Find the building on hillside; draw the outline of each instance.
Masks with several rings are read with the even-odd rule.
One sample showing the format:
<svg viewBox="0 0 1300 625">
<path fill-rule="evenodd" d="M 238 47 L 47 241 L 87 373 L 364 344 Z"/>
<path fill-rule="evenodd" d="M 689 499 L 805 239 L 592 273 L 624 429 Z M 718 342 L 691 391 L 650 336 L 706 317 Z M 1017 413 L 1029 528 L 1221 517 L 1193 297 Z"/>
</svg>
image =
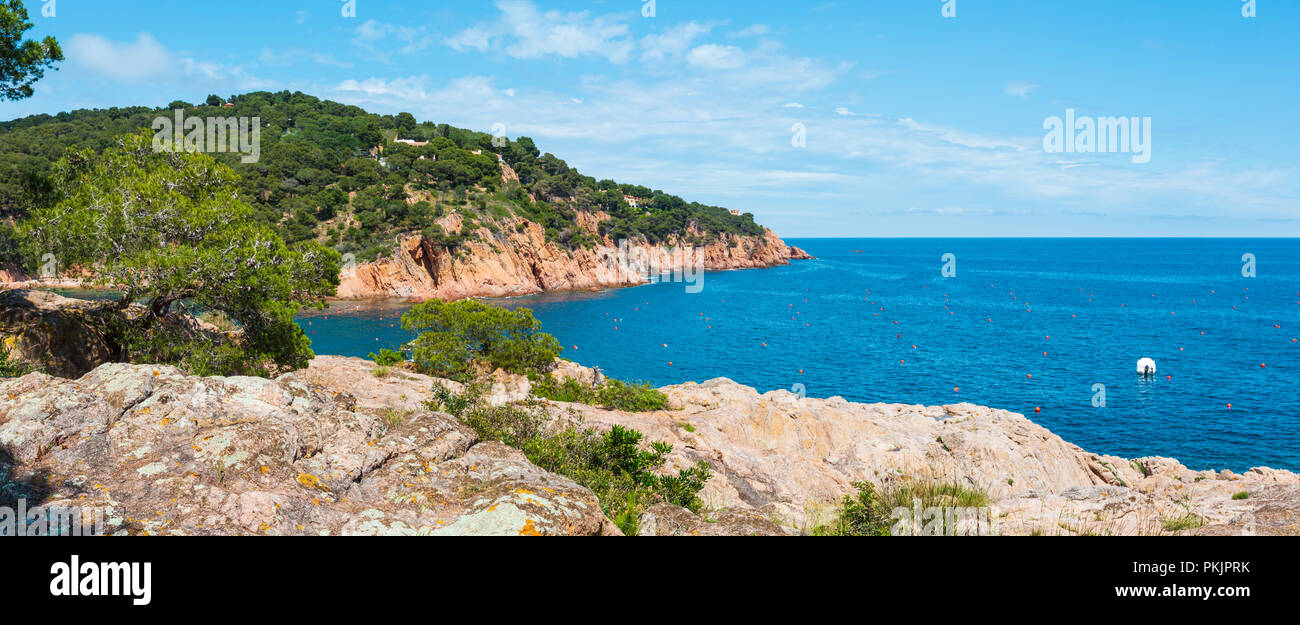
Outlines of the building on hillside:
<svg viewBox="0 0 1300 625">
<path fill-rule="evenodd" d="M 737 209 L 731 209 L 730 212 L 732 215 L 739 216 L 741 213 L 741 211 Z"/>
<path fill-rule="evenodd" d="M 633 208 L 637 208 L 648 202 L 643 199 L 628 195 L 624 195 L 624 200 L 629 206 Z"/>
<path fill-rule="evenodd" d="M 419 141 L 408 139 L 395 139 L 393 143 L 399 143 L 416 147 L 420 147 L 427 146 L 429 142 L 427 141 Z"/>
</svg>

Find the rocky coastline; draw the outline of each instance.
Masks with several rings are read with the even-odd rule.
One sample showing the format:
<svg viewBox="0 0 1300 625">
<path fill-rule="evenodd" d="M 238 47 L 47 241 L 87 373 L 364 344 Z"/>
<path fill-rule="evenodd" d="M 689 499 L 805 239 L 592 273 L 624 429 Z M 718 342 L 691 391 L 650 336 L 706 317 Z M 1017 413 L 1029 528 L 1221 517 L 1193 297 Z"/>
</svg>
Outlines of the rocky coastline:
<svg viewBox="0 0 1300 625">
<path fill-rule="evenodd" d="M 479 239 L 467 242 L 453 252 L 421 236 L 404 237 L 395 242 L 396 251 L 392 256 L 344 268 L 338 290 L 338 299 L 403 298 L 416 301 L 432 299 L 456 300 L 471 297 L 510 297 L 548 292 L 594 290 L 640 285 L 661 271 L 722 270 L 763 268 L 787 265 L 790 261 L 813 258 L 803 250 L 788 245 L 769 229 L 761 236 L 724 235 L 708 245 L 693 247 L 679 240 L 658 245 L 632 244 L 634 259 L 620 258 L 618 242 L 605 238 L 599 248 L 566 249 L 547 239 L 542 228 L 533 222 L 504 223 L 501 233 L 494 234 L 482 228 Z M 452 215 L 439 223 L 449 231 L 460 232 L 459 216 Z M 589 225 L 593 234 L 603 215 L 596 214 Z"/>
<path fill-rule="evenodd" d="M 110 363 L 73 380 L 36 373 L 0 382 L 0 506 L 22 496 L 33 506 L 79 506 L 103 511 L 109 534 L 393 534 L 618 535 L 591 491 L 531 464 L 518 450 L 478 439 L 471 427 L 425 406 L 434 383 L 459 386 L 402 369 L 377 374 L 375 362 L 319 355 L 308 368 L 275 379 L 189 376 L 171 367 Z M 704 535 L 798 535 L 822 524 L 858 480 L 884 487 L 901 481 L 939 479 L 984 491 L 999 534 L 1298 534 L 1300 474 L 1260 467 L 1242 473 L 1194 471 L 1169 458 L 1128 459 L 1086 452 L 1019 414 L 968 404 L 925 406 L 850 403 L 840 398 L 802 398 L 783 390 L 763 394 L 725 379 L 663 387 L 670 409 L 634 414 L 577 404 L 545 402 L 554 427 L 577 420 L 596 429 L 622 425 L 674 446 L 664 471 L 708 461 L 715 473 L 700 496 L 706 505 L 699 515 L 661 503 L 641 515 L 641 534 Z M 497 372 L 488 400 L 501 405 L 528 397 L 530 380 Z M 595 372 L 562 360 L 557 375 L 587 379 Z M 1195 528 L 1170 529 L 1168 519 L 1190 513 L 1202 520 Z"/>
</svg>

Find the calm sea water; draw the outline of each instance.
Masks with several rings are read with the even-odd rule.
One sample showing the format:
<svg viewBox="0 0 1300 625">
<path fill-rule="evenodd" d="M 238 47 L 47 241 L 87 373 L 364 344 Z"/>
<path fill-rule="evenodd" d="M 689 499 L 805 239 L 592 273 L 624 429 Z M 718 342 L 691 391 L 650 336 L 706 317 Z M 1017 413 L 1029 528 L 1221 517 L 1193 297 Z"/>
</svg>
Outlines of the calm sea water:
<svg viewBox="0 0 1300 625">
<path fill-rule="evenodd" d="M 808 239 L 789 241 L 819 258 L 773 269 L 706 273 L 701 293 L 688 293 L 683 284 L 664 283 L 597 293 L 556 294 L 501 300 L 503 306 L 528 306 L 565 347 L 564 356 L 619 378 L 666 384 L 726 377 L 761 390 L 803 388 L 810 397 L 842 396 L 852 401 L 927 404 L 969 402 L 1019 412 L 1090 451 L 1124 456 L 1169 455 L 1196 469 L 1262 466 L 1300 470 L 1300 342 L 1300 241 L 1285 239 Z M 318 353 L 363 356 L 381 346 L 394 347 L 408 339 L 397 318 L 407 304 L 344 304 L 300 319 Z M 1134 367 L 1140 357 L 1153 357 L 1159 370 L 1154 380 L 1139 380 Z M 1243 277 L 1243 253 L 1256 257 L 1256 278 Z M 956 276 L 942 277 L 943 255 L 956 255 Z M 1104 408 L 1098 404 L 1098 384 L 1104 385 Z"/>
</svg>

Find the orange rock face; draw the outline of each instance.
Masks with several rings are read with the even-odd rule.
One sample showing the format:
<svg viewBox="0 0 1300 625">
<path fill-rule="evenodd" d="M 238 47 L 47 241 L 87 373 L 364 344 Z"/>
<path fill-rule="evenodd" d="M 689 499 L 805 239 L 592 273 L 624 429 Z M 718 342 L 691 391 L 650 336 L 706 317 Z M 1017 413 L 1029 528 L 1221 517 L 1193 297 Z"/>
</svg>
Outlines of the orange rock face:
<svg viewBox="0 0 1300 625">
<path fill-rule="evenodd" d="M 762 237 L 741 237 L 726 235 L 706 246 L 685 248 L 674 243 L 652 246 L 634 243 L 621 247 L 606 236 L 599 247 L 570 250 L 547 240 L 541 225 L 518 220 L 503 224 L 499 233 L 478 229 L 479 240 L 468 242 L 453 252 L 417 235 L 398 241 L 397 252 L 390 257 L 344 269 L 337 296 L 346 299 L 397 297 L 417 300 L 515 296 L 552 291 L 590 290 L 643 284 L 660 271 L 722 270 L 767 267 L 788 264 L 789 260 L 812 258 L 801 250 L 789 246 L 768 229 Z M 605 216 L 580 214 L 580 226 L 591 233 Z M 458 230 L 460 224 L 449 218 L 442 224 L 449 232 Z"/>
</svg>

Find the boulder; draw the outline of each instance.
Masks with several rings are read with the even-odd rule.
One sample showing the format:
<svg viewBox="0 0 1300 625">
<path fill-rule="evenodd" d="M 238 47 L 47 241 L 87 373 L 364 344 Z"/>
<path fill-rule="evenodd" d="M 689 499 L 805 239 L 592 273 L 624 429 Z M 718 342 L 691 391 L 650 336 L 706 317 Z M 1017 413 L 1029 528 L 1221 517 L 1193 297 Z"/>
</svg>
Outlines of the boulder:
<svg viewBox="0 0 1300 625">
<path fill-rule="evenodd" d="M 75 381 L 37 373 L 0 383 L 0 505 L 13 505 L 22 497 L 28 506 L 76 506 L 103 512 L 107 534 L 401 534 L 596 535 L 613 533 L 594 494 L 571 480 L 531 465 L 520 451 L 492 442 L 480 442 L 472 430 L 446 414 L 420 410 L 397 417 L 360 406 L 351 393 L 314 386 L 292 374 L 275 379 L 189 376 L 174 368 L 113 363 L 103 365 Z M 362 378 L 351 385 L 360 389 L 371 384 Z"/>
</svg>

